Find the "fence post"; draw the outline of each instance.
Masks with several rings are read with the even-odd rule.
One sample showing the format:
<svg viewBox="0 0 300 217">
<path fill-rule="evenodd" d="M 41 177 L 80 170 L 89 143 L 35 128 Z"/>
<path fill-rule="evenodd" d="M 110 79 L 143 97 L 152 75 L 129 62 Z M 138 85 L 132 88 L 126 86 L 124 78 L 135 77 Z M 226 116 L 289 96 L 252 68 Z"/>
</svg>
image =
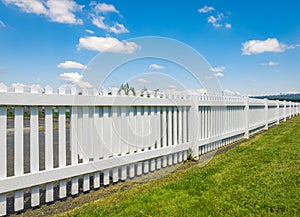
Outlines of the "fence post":
<svg viewBox="0 0 300 217">
<path fill-rule="evenodd" d="M 72 166 L 76 166 L 78 163 L 78 140 L 77 136 L 78 128 L 77 130 L 78 124 L 77 126 L 78 116 L 78 107 L 74 105 L 71 106 L 70 117 L 70 142 L 71 160 L 71 164 Z M 71 180 L 71 195 L 77 195 L 79 192 L 79 188 L 78 177 L 73 177 Z M 72 97 L 76 98 L 77 91 L 75 87 L 72 87 L 71 92 Z"/>
<path fill-rule="evenodd" d="M 277 120 L 276 124 L 278 125 L 280 121 L 280 107 L 279 100 L 276 100 L 277 106 Z"/>
<path fill-rule="evenodd" d="M 244 111 L 245 115 L 244 113 L 245 119 L 245 131 L 244 138 L 249 139 L 249 111 L 250 113 L 249 108 L 249 99 L 248 95 L 245 99 L 245 103 L 244 101 L 245 105 Z"/>
<path fill-rule="evenodd" d="M 52 107 L 49 106 L 44 108 L 46 109 L 44 110 L 45 114 L 45 170 L 49 170 L 53 169 L 53 149 L 54 151 L 53 142 L 53 112 Z M 54 199 L 54 188 L 53 183 L 49 183 L 45 185 L 47 186 L 46 187 L 45 202 L 48 203 L 53 201 Z M 51 86 L 46 86 L 45 89 L 45 94 L 53 94 L 53 90 Z"/>
<path fill-rule="evenodd" d="M 67 135 L 66 128 L 66 111 L 65 107 L 59 107 L 58 110 L 58 123 L 59 127 L 58 132 L 58 159 L 59 167 L 62 167 L 67 165 L 66 152 L 67 152 L 66 145 L 66 133 Z M 62 180 L 60 181 L 59 182 L 59 198 L 61 199 L 67 197 L 67 184 L 66 180 Z M 58 89 L 58 93 L 62 95 L 66 94 L 66 90 L 63 86 Z"/>
<path fill-rule="evenodd" d="M 289 101 L 289 118 L 292 118 L 292 103 L 293 102 Z"/>
<path fill-rule="evenodd" d="M 295 108 L 295 104 L 296 103 L 292 102 L 292 117 L 296 116 L 295 115 L 295 111 L 294 113 Z"/>
<path fill-rule="evenodd" d="M 14 135 L 14 168 L 15 176 L 20 176 L 24 174 L 24 135 L 23 131 L 24 127 L 24 107 L 20 106 L 16 107 L 15 106 L 14 123 L 14 130 L 15 128 Z M 19 191 L 15 191 L 14 196 L 15 200 L 14 201 L 14 209 L 15 211 L 19 211 L 24 209 L 24 194 L 23 190 L 17 190 Z M 15 88 L 14 92 L 17 93 L 23 93 L 24 89 L 23 85 L 19 84 L 14 87 Z"/>
<path fill-rule="evenodd" d="M 284 102 L 284 121 L 288 120 L 286 119 L 287 115 L 287 105 L 286 107 L 287 103 L 285 99 Z"/>
<path fill-rule="evenodd" d="M 264 129 L 267 130 L 268 130 L 268 99 L 264 99 L 265 113 L 264 114 L 265 116 L 264 120 L 265 118 L 265 125 Z"/>
<path fill-rule="evenodd" d="M 191 146 L 193 158 L 197 160 L 199 157 L 199 153 L 198 138 L 199 132 L 198 132 L 200 128 L 199 125 L 198 110 L 199 96 L 197 95 L 192 95 L 190 99 L 191 99 L 191 105 L 189 110 L 188 111 L 188 139 L 191 144 Z"/>
<path fill-rule="evenodd" d="M 30 172 L 39 172 L 39 120 L 39 111 L 38 107 L 36 107 L 32 106 L 31 108 L 30 106 Z M 34 207 L 39 205 L 40 203 L 40 189 L 37 185 L 31 189 L 31 206 Z M 30 89 L 30 92 L 34 94 L 38 94 L 39 87 L 36 85 L 32 85 Z"/>
<path fill-rule="evenodd" d="M 8 177 L 7 176 L 7 107 L 0 107 L 0 166 L 0 179 Z M 6 211 L 7 203 L 6 194 L 0 194 L 0 216 L 6 215 Z M 7 92 L 7 86 L 2 83 L 0 83 L 0 92 L 4 93 Z"/>
</svg>

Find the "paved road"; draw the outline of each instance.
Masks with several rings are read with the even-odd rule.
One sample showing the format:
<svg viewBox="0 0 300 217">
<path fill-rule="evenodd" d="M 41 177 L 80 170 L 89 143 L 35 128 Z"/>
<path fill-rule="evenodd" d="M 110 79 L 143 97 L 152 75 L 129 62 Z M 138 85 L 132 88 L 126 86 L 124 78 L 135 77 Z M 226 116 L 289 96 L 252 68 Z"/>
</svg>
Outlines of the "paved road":
<svg viewBox="0 0 300 217">
<path fill-rule="evenodd" d="M 7 176 L 14 176 L 14 133 L 8 133 L 7 136 Z M 24 131 L 24 173 L 30 173 L 30 135 L 29 131 Z M 40 155 L 39 162 L 39 166 L 40 170 L 45 170 L 45 135 L 44 131 L 39 131 L 39 151 Z M 54 153 L 53 157 L 54 167 L 58 167 L 58 130 L 54 130 L 53 133 Z M 10 192 L 7 196 L 7 214 L 14 214 L 14 195 Z M 70 147 L 70 130 L 66 128 L 66 145 L 67 151 L 66 153 L 67 165 L 69 165 L 71 161 L 70 156 L 71 156 Z M 24 206 L 25 210 L 31 209 L 30 200 L 30 192 L 25 190 L 24 197 Z M 45 191 L 42 185 L 40 192 L 40 198 L 41 204 L 45 204 Z M 58 183 L 54 183 L 55 196 L 55 200 L 58 200 Z M 8 121 L 9 127 L 13 127 L 13 121 Z M 27 127 L 30 121 L 25 121 L 25 127 Z M 70 184 L 68 182 L 68 187 Z"/>
<path fill-rule="evenodd" d="M 8 134 L 7 137 L 7 161 L 8 167 L 7 171 L 9 177 L 10 176 L 14 175 L 14 135 L 12 134 Z M 27 131 L 24 134 L 24 172 L 26 173 L 30 172 L 30 135 Z M 39 165 L 40 169 L 43 170 L 45 169 L 45 135 L 43 131 L 39 131 L 39 150 L 40 154 Z M 54 167 L 58 167 L 58 131 L 54 130 L 53 134 L 54 152 L 54 158 L 53 156 L 54 163 Z M 70 164 L 70 130 L 68 129 L 67 128 L 66 133 L 67 160 L 67 164 Z"/>
<path fill-rule="evenodd" d="M 12 118 L 8 118 L 7 121 L 7 129 L 13 129 L 14 127 L 14 119 Z M 30 126 L 30 120 L 31 119 L 27 118 L 23 120 L 25 121 L 24 122 L 23 127 L 25 128 L 29 128 Z M 44 119 L 39 119 L 39 127 L 44 127 L 45 125 L 45 123 Z M 57 120 L 54 120 L 53 125 L 55 126 L 59 125 L 58 124 Z"/>
</svg>

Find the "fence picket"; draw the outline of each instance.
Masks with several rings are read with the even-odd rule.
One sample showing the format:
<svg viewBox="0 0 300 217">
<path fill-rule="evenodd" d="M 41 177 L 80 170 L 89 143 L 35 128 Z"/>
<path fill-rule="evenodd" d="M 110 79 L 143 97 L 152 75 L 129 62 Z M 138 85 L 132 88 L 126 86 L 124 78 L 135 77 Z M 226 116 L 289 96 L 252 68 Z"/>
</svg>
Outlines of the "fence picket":
<svg viewBox="0 0 300 217">
<path fill-rule="evenodd" d="M 129 112 L 127 107 L 123 106 L 121 108 L 120 122 L 121 120 L 120 128 L 120 132 L 119 132 L 121 136 L 121 152 L 119 152 L 123 155 L 126 155 L 128 152 L 128 138 L 129 120 Z"/>
<path fill-rule="evenodd" d="M 39 170 L 39 126 L 38 119 L 39 121 L 38 112 L 38 107 L 31 107 L 30 110 L 30 172 L 38 172 Z M 32 187 L 31 192 L 31 206 L 34 207 L 40 205 L 40 189 L 37 185 L 36 187 Z M 38 85 L 32 85 L 30 89 L 30 92 L 34 94 L 38 94 L 38 89 L 39 89 Z"/>
<path fill-rule="evenodd" d="M 105 159 L 112 156 L 112 145 L 111 147 L 112 141 L 111 142 L 112 134 L 112 129 L 111 112 L 111 108 L 109 107 L 104 107 L 103 110 L 103 126 L 105 126 L 103 129 L 103 140 L 104 144 L 103 153 L 104 159 Z"/>
<path fill-rule="evenodd" d="M 103 170 L 103 185 L 105 186 L 109 185 L 110 181 L 110 174 L 109 170 L 105 170 L 104 172 Z"/>
<path fill-rule="evenodd" d="M 39 119 L 38 114 L 38 108 L 36 107 L 31 107 L 30 110 L 30 171 L 31 173 L 40 171 L 39 170 L 39 128 L 38 123 Z M 40 204 L 40 200 L 39 187 L 37 186 L 38 187 L 33 187 L 31 190 L 31 206 L 34 207 L 39 205 Z"/>
<path fill-rule="evenodd" d="M 93 158 L 94 156 L 93 152 L 94 152 L 93 140 L 94 138 L 94 128 L 95 130 L 94 123 L 94 114 L 95 110 L 94 107 L 88 107 L 88 133 L 87 131 L 88 139 L 88 144 L 87 142 L 88 149 L 87 147 L 88 153 L 88 157 L 89 161 L 94 160 Z"/>
<path fill-rule="evenodd" d="M 7 108 L 5 107 L 0 107 L 0 166 L 0 181 L 3 177 L 3 179 L 7 177 L 7 140 L 6 142 L 7 136 Z M 0 194 L 0 216 L 6 215 L 6 194 Z"/>
<path fill-rule="evenodd" d="M 81 132 L 83 136 L 81 146 L 83 163 L 85 163 L 89 162 L 90 153 L 89 151 L 90 145 L 90 141 L 91 139 L 89 133 L 91 132 L 89 131 L 90 125 L 90 116 L 89 107 L 85 107 L 85 105 L 82 109 L 82 121 L 83 125 L 81 129 L 83 131 Z M 89 175 L 84 175 L 83 178 L 83 191 L 86 192 L 90 190 L 90 182 Z M 89 132 L 82 132 L 86 130 Z"/>
<path fill-rule="evenodd" d="M 45 112 L 45 169 L 48 170 L 53 169 L 53 120 L 53 111 L 52 107 L 45 107 L 44 114 Z M 49 183 L 47 184 L 46 185 L 46 191 L 45 202 L 48 203 L 53 201 L 54 200 L 54 196 L 53 183 Z M 48 87 L 45 87 L 45 94 L 52 94 L 53 92 L 52 88 L 50 86 L 46 86 Z"/>
<path fill-rule="evenodd" d="M 78 139 L 77 135 L 78 129 L 77 130 L 78 114 L 78 109 L 76 106 L 72 106 L 71 111 L 70 129 L 71 133 L 70 137 L 71 153 L 71 164 L 72 166 L 76 166 L 78 163 Z M 73 195 L 77 195 L 79 192 L 78 179 L 77 177 L 73 177 L 71 181 L 71 194 Z"/>
<path fill-rule="evenodd" d="M 177 146 L 178 142 L 178 125 L 177 121 L 178 121 L 177 111 L 177 107 L 173 107 L 173 145 L 176 146 Z M 173 154 L 173 163 L 176 164 L 178 163 L 178 153 L 174 153 L 176 154 Z"/>
<path fill-rule="evenodd" d="M 52 169 L 53 167 L 53 113 L 52 108 L 48 107 L 46 108 L 45 109 L 45 169 L 48 170 Z M 53 184 L 51 183 L 47 184 L 46 185 L 46 203 L 51 202 L 55 199 L 54 198 Z"/>
<path fill-rule="evenodd" d="M 119 156 L 120 152 L 120 138 L 121 140 L 119 133 L 120 132 L 119 130 L 120 126 L 119 121 L 118 115 L 119 117 L 119 108 L 115 106 L 113 106 L 112 109 L 112 130 L 112 153 L 113 157 Z M 118 168 L 113 168 L 112 173 L 113 173 L 112 178 L 113 176 L 113 182 L 117 182 L 119 179 L 119 173 Z"/>
<path fill-rule="evenodd" d="M 66 165 L 66 114 L 65 116 L 66 111 L 64 107 L 60 107 L 58 111 L 59 115 L 58 119 L 59 127 L 59 167 L 67 166 Z M 61 180 L 60 182 L 59 193 L 59 197 L 62 198 L 66 197 L 67 196 L 66 187 L 66 182 L 65 180 Z"/>
<path fill-rule="evenodd" d="M 101 150 L 103 134 L 101 135 L 103 129 L 103 125 L 102 110 L 98 107 L 94 107 L 93 118 L 93 127 L 92 125 L 93 133 L 93 143 L 92 141 L 93 149 L 93 153 L 92 151 L 94 161 L 98 161 L 102 156 L 102 150 Z M 98 188 L 100 187 L 100 172 L 96 172 L 95 174 L 94 172 L 94 180 L 93 187 L 97 189 Z"/>
<path fill-rule="evenodd" d="M 187 134 L 188 136 L 187 131 L 188 127 L 187 126 L 187 109 L 188 109 L 185 105 L 183 108 L 183 136 L 182 134 L 183 138 L 183 143 L 189 142 L 188 141 Z"/>
<path fill-rule="evenodd" d="M 82 150 L 82 155 L 83 163 L 89 162 L 89 144 L 90 140 L 89 133 L 89 108 L 85 106 L 83 107 L 82 108 L 82 126 L 80 134 L 82 134 L 82 141 L 80 145 L 80 150 Z"/>
<path fill-rule="evenodd" d="M 14 110 L 15 115 L 14 116 L 14 175 L 16 176 L 20 176 L 24 174 L 24 141 L 23 132 L 24 120 L 23 122 L 24 114 L 24 107 L 20 107 L 16 106 Z M 14 194 L 14 210 L 17 211 L 23 210 L 24 206 L 24 194 L 23 190 L 16 190 Z M 15 87 L 15 93 L 23 93 L 23 85 L 19 84 Z"/>
<path fill-rule="evenodd" d="M 161 123 L 162 127 L 162 131 L 161 135 L 162 139 L 162 148 L 168 147 L 167 146 L 167 115 L 166 111 L 167 109 L 164 105 L 162 108 L 162 121 Z M 162 161 L 162 167 L 166 167 L 167 165 L 167 156 L 163 156 Z"/>
<path fill-rule="evenodd" d="M 168 131 L 167 136 L 168 146 L 172 146 L 173 145 L 172 136 L 173 138 L 172 133 L 173 128 L 172 123 L 172 112 L 173 108 L 172 107 L 168 107 L 168 111 L 167 115 L 168 113 L 167 120 L 167 129 Z M 173 163 L 173 157 L 171 153 L 169 156 L 168 154 L 168 166 L 171 166 Z"/>
<path fill-rule="evenodd" d="M 150 107 L 149 124 L 149 141 L 150 149 L 152 150 L 156 148 L 157 133 L 158 125 L 157 117 L 156 112 L 156 108 L 152 106 Z"/>
<path fill-rule="evenodd" d="M 120 150 L 121 155 L 125 156 L 128 152 L 128 141 L 129 119 L 128 108 L 124 106 L 121 107 L 120 122 L 120 130 L 119 132 L 121 136 L 120 137 L 121 142 L 120 145 L 121 145 Z M 121 175 L 120 179 L 123 181 L 126 180 L 127 176 L 127 166 L 123 166 L 122 168 L 121 166 Z"/>
<path fill-rule="evenodd" d="M 144 122 L 141 116 L 142 116 L 142 107 L 138 106 L 137 108 L 136 119 L 136 123 L 137 125 L 139 122 L 139 126 L 136 126 L 137 139 L 136 142 L 137 147 L 137 151 L 140 152 L 142 151 L 144 146 L 143 141 L 144 130 L 143 132 L 144 124 Z M 143 169 L 143 164 L 142 162 L 138 162 L 137 164 L 136 173 L 139 177 L 142 173 Z"/>
<path fill-rule="evenodd" d="M 129 109 L 129 124 L 128 128 L 129 132 L 128 141 L 128 153 L 130 154 L 134 153 L 137 149 L 136 142 L 136 127 L 134 111 L 134 107 L 131 106 Z M 129 177 L 132 178 L 134 177 L 135 173 L 135 166 L 136 165 L 133 164 L 129 165 Z"/>
</svg>

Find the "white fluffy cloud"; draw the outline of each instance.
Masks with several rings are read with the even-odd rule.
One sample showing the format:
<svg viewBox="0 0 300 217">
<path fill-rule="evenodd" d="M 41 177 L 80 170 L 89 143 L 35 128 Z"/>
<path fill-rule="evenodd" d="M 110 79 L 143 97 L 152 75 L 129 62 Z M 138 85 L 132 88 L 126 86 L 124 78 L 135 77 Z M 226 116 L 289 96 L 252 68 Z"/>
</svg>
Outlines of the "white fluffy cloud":
<svg viewBox="0 0 300 217">
<path fill-rule="evenodd" d="M 226 22 L 227 21 L 228 21 L 230 14 L 230 12 L 227 12 L 226 15 L 215 10 L 215 8 L 211 6 L 205 6 L 199 9 L 198 10 L 199 13 L 208 13 L 213 14 L 207 17 L 207 22 L 209 23 L 216 28 L 223 27 L 227 28 L 228 29 L 232 27 L 230 23 Z"/>
<path fill-rule="evenodd" d="M 60 74 L 58 78 L 61 80 L 65 81 L 70 82 L 70 83 L 82 88 L 91 88 L 92 86 L 89 82 L 83 81 L 83 75 L 80 74 L 76 72 L 66 72 L 61 74 Z"/>
<path fill-rule="evenodd" d="M 0 19 L 0 28 L 5 28 L 6 26 L 6 24 L 2 21 Z"/>
<path fill-rule="evenodd" d="M 217 23 L 213 23 L 213 26 L 216 28 L 222 27 L 224 25 Z"/>
<path fill-rule="evenodd" d="M 149 68 L 152 69 L 165 69 L 165 67 L 161 65 L 156 64 L 153 64 L 149 65 Z"/>
<path fill-rule="evenodd" d="M 261 63 L 261 65 L 266 66 L 276 66 L 280 64 L 277 62 L 270 61 L 266 63 Z"/>
<path fill-rule="evenodd" d="M 42 1 L 36 0 L 1 0 L 5 3 L 3 4 L 12 4 L 18 7 L 23 11 L 27 13 L 44 14 L 46 15 L 47 14 L 47 10 L 45 6 Z"/>
<path fill-rule="evenodd" d="M 59 68 L 68 69 L 84 69 L 88 68 L 84 65 L 80 63 L 73 61 L 66 61 L 64 62 L 60 63 L 56 66 Z"/>
<path fill-rule="evenodd" d="M 119 12 L 115 7 L 114 5 L 110 4 L 103 3 L 100 3 L 96 4 L 91 4 L 91 6 L 95 5 L 95 7 L 94 8 L 97 13 L 108 13 L 110 12 L 115 13 L 119 13 Z"/>
<path fill-rule="evenodd" d="M 106 30 L 107 28 L 107 27 L 104 23 L 105 17 L 101 16 L 97 17 L 95 17 L 92 19 L 92 23 L 99 28 L 102 29 Z"/>
<path fill-rule="evenodd" d="M 138 45 L 137 44 L 133 42 L 119 41 L 118 39 L 111 37 L 101 37 L 91 36 L 87 37 L 80 38 L 79 41 L 78 49 L 85 49 L 102 52 L 124 53 L 133 53 L 138 49 Z"/>
<path fill-rule="evenodd" d="M 207 13 L 215 10 L 214 7 L 210 6 L 205 6 L 199 9 L 198 10 L 199 13 Z"/>
<path fill-rule="evenodd" d="M 278 53 L 283 52 L 288 49 L 292 47 L 280 42 L 275 38 L 269 38 L 265 40 L 250 40 L 242 44 L 242 54 L 245 55 L 249 55 L 262 53 L 267 52 L 273 52 Z"/>
<path fill-rule="evenodd" d="M 225 26 L 225 28 L 231 28 L 233 26 L 229 23 L 226 23 Z"/>
<path fill-rule="evenodd" d="M 214 73 L 214 76 L 217 77 L 223 77 L 225 75 L 223 73 L 219 72 L 218 73 Z"/>
<path fill-rule="evenodd" d="M 121 15 L 119 11 L 114 7 L 114 5 L 103 3 L 99 3 L 97 4 L 93 2 L 93 3 L 89 5 L 93 7 L 91 14 L 90 12 L 90 15 L 92 19 L 92 23 L 99 28 L 104 30 L 110 33 L 119 34 L 124 33 L 128 33 L 129 31 L 124 25 L 117 22 L 116 21 L 112 22 L 108 22 L 105 20 L 107 15 L 105 14 L 110 13 L 117 13 L 121 18 Z"/>
<path fill-rule="evenodd" d="M 76 18 L 76 17 L 75 13 L 82 10 L 83 6 L 78 5 L 74 0 L 49 0 L 45 1 L 37 0 L 3 0 L 4 4 L 9 4 L 14 5 L 21 9 L 23 11 L 27 13 L 33 13 L 39 15 L 45 15 L 50 21 L 54 22 L 70 24 L 81 24 L 84 22 L 80 19 Z"/>
<path fill-rule="evenodd" d="M 112 32 L 116 34 L 124 33 L 128 33 L 129 32 L 127 28 L 122 24 L 120 24 L 117 22 L 115 22 L 113 26 L 110 26 L 104 23 L 105 17 L 103 16 L 97 16 L 99 17 L 95 17 L 92 19 L 92 23 L 99 28 L 105 30 L 109 32 Z"/>
<path fill-rule="evenodd" d="M 212 24 L 215 28 L 218 28 L 223 26 L 222 21 L 224 18 L 225 17 L 223 13 L 218 13 L 217 16 L 212 16 L 212 15 L 207 18 L 207 22 Z M 227 28 L 231 28 L 231 24 L 227 24 L 229 23 L 225 24 L 226 29 Z"/>
<path fill-rule="evenodd" d="M 94 34 L 94 31 L 90 30 L 91 29 L 87 29 L 84 31 L 90 34 Z"/>
<path fill-rule="evenodd" d="M 223 66 L 219 66 L 217 67 L 212 67 L 208 69 L 212 72 L 214 73 L 212 74 L 216 77 L 223 77 L 224 76 L 223 71 L 224 73 L 225 67 Z"/>
<path fill-rule="evenodd" d="M 82 80 L 83 77 L 84 76 L 76 72 L 66 72 L 64 73 L 63 73 L 59 75 L 59 79 L 62 80 L 71 82 L 76 83 Z"/>
<path fill-rule="evenodd" d="M 217 20 L 218 19 L 213 16 L 210 16 L 207 18 L 209 24 L 210 23 L 216 23 Z"/>
<path fill-rule="evenodd" d="M 73 24 L 82 24 L 83 22 L 81 19 L 77 19 L 74 13 L 74 12 L 82 10 L 83 6 L 78 5 L 75 1 L 71 0 L 59 0 L 61 1 L 53 0 L 47 0 L 47 5 L 49 9 L 48 17 L 52 20 L 51 21 L 62 23 Z"/>
<path fill-rule="evenodd" d="M 109 27 L 109 31 L 114 33 L 117 34 L 123 33 L 127 33 L 129 32 L 127 28 L 122 24 L 120 24 L 116 22 L 112 27 Z"/>
<path fill-rule="evenodd" d="M 219 73 L 224 71 L 225 69 L 225 67 L 223 66 L 220 66 L 216 67 L 212 67 L 208 69 L 212 72 Z"/>
</svg>

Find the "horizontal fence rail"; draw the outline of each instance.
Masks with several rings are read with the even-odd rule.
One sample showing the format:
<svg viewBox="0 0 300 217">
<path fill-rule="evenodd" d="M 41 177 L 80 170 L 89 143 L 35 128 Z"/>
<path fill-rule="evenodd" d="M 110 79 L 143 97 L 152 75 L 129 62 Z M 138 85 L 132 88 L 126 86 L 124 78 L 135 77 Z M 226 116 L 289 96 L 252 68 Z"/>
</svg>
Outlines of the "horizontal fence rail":
<svg viewBox="0 0 300 217">
<path fill-rule="evenodd" d="M 228 144 L 279 123 L 300 113 L 300 103 L 254 99 L 246 97 L 235 97 L 187 94 L 170 95 L 157 93 L 134 96 L 132 92 L 127 95 L 122 91 L 109 93 L 104 90 L 101 94 L 96 90 L 78 90 L 74 88 L 68 91 L 62 87 L 56 93 L 48 85 L 42 92 L 37 86 L 33 86 L 27 91 L 19 84 L 11 92 L 4 84 L 0 83 L 0 216 L 23 210 L 28 203 L 30 207 L 35 207 L 84 192 L 141 175 L 186 161 L 190 153 L 195 157 L 217 149 Z M 13 203 L 9 204 L 10 199 Z"/>
</svg>

